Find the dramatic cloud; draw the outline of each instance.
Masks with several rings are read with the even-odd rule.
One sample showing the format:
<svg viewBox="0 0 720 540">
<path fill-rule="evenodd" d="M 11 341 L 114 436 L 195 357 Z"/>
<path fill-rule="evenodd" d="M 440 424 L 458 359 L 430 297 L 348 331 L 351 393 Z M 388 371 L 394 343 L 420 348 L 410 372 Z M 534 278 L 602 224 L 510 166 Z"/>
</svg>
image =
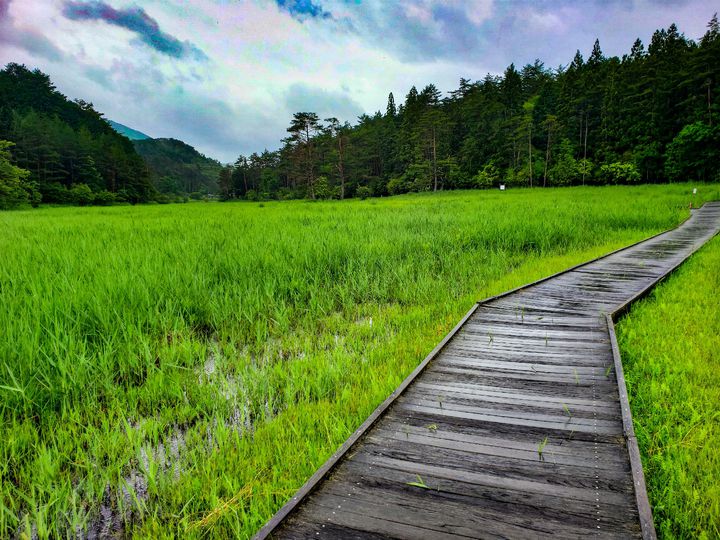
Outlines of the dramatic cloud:
<svg viewBox="0 0 720 540">
<path fill-rule="evenodd" d="M 286 96 L 286 103 L 288 110 L 299 112 L 304 111 L 316 112 L 321 118 L 336 117 L 350 120 L 354 120 L 364 112 L 362 107 L 345 92 L 328 91 L 324 89 L 310 86 L 302 83 L 295 83 L 289 87 Z"/>
<path fill-rule="evenodd" d="M 513 61 L 518 68 L 539 58 L 550 69 L 570 62 L 577 48 L 587 57 L 597 37 L 606 56 L 626 54 L 638 36 L 647 45 L 654 30 L 675 23 L 692 40 L 702 36 L 715 9 L 702 0 L 391 0 L 120 0 L 0 0 L 0 65 L 15 61 L 45 71 L 64 95 L 91 101 L 106 117 L 153 136 L 181 138 L 205 154 L 230 163 L 239 155 L 279 147 L 294 112 L 308 111 L 354 123 L 360 114 L 384 110 L 389 91 L 400 105 L 411 86 L 421 88 L 432 82 L 445 93 L 456 88 L 460 77 L 476 80 L 488 73 L 499 74 Z"/>
<path fill-rule="evenodd" d="M 14 22 L 9 13 L 11 0 L 0 0 L 0 45 L 4 44 L 22 49 L 38 57 L 57 62 L 61 60 L 63 55 L 57 47 L 38 30 L 31 27 L 19 28 L 14 26 Z"/>
<path fill-rule="evenodd" d="M 319 5 L 311 1 L 313 0 L 276 0 L 278 6 L 295 17 L 301 19 L 307 17 L 318 17 L 326 19 L 332 19 L 332 14 L 326 11 Z"/>
<path fill-rule="evenodd" d="M 162 53 L 176 58 L 180 58 L 191 55 L 199 59 L 206 59 L 205 53 L 187 41 L 183 42 L 161 30 L 156 20 L 149 16 L 142 8 L 134 7 L 118 10 L 103 2 L 97 0 L 88 2 L 70 1 L 65 2 L 63 12 L 66 17 L 72 20 L 99 20 L 135 32 L 143 43 Z"/>
<path fill-rule="evenodd" d="M 401 0 L 394 2 L 357 4 L 348 9 L 347 18 L 352 21 L 352 25 L 365 39 L 387 49 L 405 61 L 413 62 L 430 61 L 441 58 L 467 58 L 483 50 L 488 45 L 485 37 L 484 26 L 491 18 L 493 7 L 493 0 Z"/>
</svg>

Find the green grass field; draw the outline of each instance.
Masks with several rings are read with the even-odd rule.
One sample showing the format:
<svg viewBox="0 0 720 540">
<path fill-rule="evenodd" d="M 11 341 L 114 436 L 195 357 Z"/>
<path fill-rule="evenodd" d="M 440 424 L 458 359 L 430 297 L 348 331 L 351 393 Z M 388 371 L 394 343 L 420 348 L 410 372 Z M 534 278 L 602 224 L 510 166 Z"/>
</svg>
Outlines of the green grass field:
<svg viewBox="0 0 720 540">
<path fill-rule="evenodd" d="M 720 238 L 715 238 L 646 299 L 634 307 L 618 326 L 618 333 L 634 422 L 642 457 L 648 491 L 658 533 L 661 538 L 720 538 L 720 377 Z"/>
<path fill-rule="evenodd" d="M 720 198 L 718 187 L 702 186 L 694 199 L 689 185 L 444 193 L 362 201 L 207 204 L 97 208 L 53 208 L 0 214 L 0 456 L 0 536 L 62 537 L 84 531 L 118 531 L 138 537 L 247 537 L 259 528 L 425 356 L 476 300 L 534 280 L 676 225 L 688 215 L 688 203 Z"/>
</svg>

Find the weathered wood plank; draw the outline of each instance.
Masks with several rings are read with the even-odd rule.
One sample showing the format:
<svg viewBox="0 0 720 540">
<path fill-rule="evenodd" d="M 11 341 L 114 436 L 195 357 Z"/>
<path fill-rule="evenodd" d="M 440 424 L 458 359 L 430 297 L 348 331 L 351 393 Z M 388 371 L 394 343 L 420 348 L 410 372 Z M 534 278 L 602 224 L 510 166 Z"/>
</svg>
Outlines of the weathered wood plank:
<svg viewBox="0 0 720 540">
<path fill-rule="evenodd" d="M 328 492 L 337 483 L 345 483 L 347 492 L 353 495 L 352 486 L 364 488 L 368 497 L 373 498 L 372 489 L 378 488 L 416 494 L 435 499 L 431 504 L 436 508 L 442 505 L 436 500 L 441 497 L 451 497 L 465 501 L 471 506 L 482 511 L 482 515 L 504 526 L 522 526 L 528 530 L 555 533 L 567 532 L 566 525 L 571 527 L 594 524 L 595 530 L 599 519 L 604 531 L 638 531 L 637 517 L 631 510 L 626 513 L 623 505 L 599 504 L 593 500 L 589 501 L 571 498 L 553 498 L 549 507 L 546 503 L 547 495 L 520 490 L 516 491 L 459 480 L 454 480 L 428 474 L 422 477 L 429 490 L 408 485 L 408 481 L 417 479 L 404 471 L 377 465 L 367 466 L 363 463 L 352 462 L 333 476 L 333 484 L 328 484 Z M 620 519 L 612 517 L 616 512 L 624 512 Z M 581 531 L 573 531 L 576 535 Z"/>
<path fill-rule="evenodd" d="M 498 476 L 536 481 L 554 485 L 577 487 L 593 490 L 598 487 L 611 491 L 622 491 L 633 495 L 633 483 L 626 470 L 615 467 L 607 467 L 598 472 L 594 466 L 564 464 L 557 461 L 554 456 L 544 451 L 541 455 L 536 451 L 534 460 L 520 460 L 507 456 L 492 456 L 479 452 L 473 452 L 469 446 L 451 448 L 395 437 L 382 437 L 371 434 L 362 448 L 353 458 L 359 461 L 361 455 L 369 459 L 387 457 L 464 471 L 476 472 Z M 438 452 L 437 448 L 445 448 L 444 452 Z"/>
<path fill-rule="evenodd" d="M 507 439 L 475 437 L 456 437 L 454 432 L 440 428 L 433 430 L 415 427 L 411 429 L 406 424 L 404 428 L 392 430 L 377 429 L 367 436 L 369 441 L 392 440 L 403 442 L 412 442 L 443 449 L 461 450 L 477 454 L 510 458 L 536 463 L 541 460 L 538 450 L 538 443 L 525 445 L 525 448 L 516 448 L 523 444 Z M 569 452 L 565 446 L 549 443 L 543 450 L 543 460 L 553 463 L 583 467 L 606 469 L 618 471 L 626 471 L 630 469 L 626 459 L 618 453 L 604 453 L 598 458 L 594 457 L 592 449 L 587 448 L 582 452 Z M 615 449 L 615 445 L 601 445 Z"/>
<path fill-rule="evenodd" d="M 560 416 L 542 415 L 528 413 L 520 414 L 503 414 L 499 411 L 491 409 L 481 409 L 471 413 L 472 407 L 449 406 L 441 407 L 429 402 L 417 404 L 398 402 L 397 407 L 398 412 L 421 413 L 434 416 L 439 421 L 452 421 L 463 420 L 467 422 L 507 424 L 516 426 L 540 428 L 549 430 L 612 436 L 622 432 L 622 422 L 601 421 L 589 422 L 584 419 L 570 418 Z"/>
</svg>

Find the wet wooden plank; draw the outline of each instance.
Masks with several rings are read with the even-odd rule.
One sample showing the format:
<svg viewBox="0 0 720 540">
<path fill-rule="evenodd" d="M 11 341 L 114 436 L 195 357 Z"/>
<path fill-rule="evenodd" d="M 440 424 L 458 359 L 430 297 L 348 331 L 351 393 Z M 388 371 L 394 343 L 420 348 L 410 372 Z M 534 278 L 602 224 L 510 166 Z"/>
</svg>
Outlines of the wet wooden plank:
<svg viewBox="0 0 720 540">
<path fill-rule="evenodd" d="M 388 438 L 403 442 L 415 442 L 442 449 L 459 450 L 479 454 L 512 458 L 532 462 L 546 461 L 554 463 L 584 467 L 620 470 L 629 470 L 629 464 L 625 458 L 625 452 L 614 444 L 598 444 L 594 441 L 588 442 L 571 439 L 549 439 L 543 449 L 542 456 L 538 451 L 538 440 L 527 438 L 519 440 L 510 437 L 502 438 L 493 433 L 476 432 L 471 434 L 453 431 L 453 426 L 443 425 L 432 430 L 425 426 L 417 426 L 399 423 L 391 423 L 386 427 L 380 427 L 367 437 L 369 441 L 375 436 Z"/>
<path fill-rule="evenodd" d="M 606 467 L 596 470 L 595 464 L 601 464 L 601 459 L 593 460 L 593 466 L 575 465 L 558 462 L 554 455 L 544 452 L 540 455 L 536 450 L 534 459 L 517 459 L 508 455 L 502 456 L 473 451 L 470 446 L 449 448 L 434 444 L 424 444 L 428 441 L 398 437 L 385 437 L 370 434 L 360 453 L 354 455 L 353 459 L 360 460 L 360 455 L 372 461 L 376 458 L 393 458 L 451 469 L 540 482 L 551 485 L 578 487 L 592 490 L 599 488 L 611 491 L 622 491 L 631 495 L 634 493 L 632 480 L 627 474 L 627 470 L 617 467 Z M 438 452 L 437 448 L 445 448 L 444 452 Z"/>
<path fill-rule="evenodd" d="M 441 533 L 448 533 L 464 537 L 496 537 L 501 538 L 525 536 L 530 532 L 541 537 L 557 536 L 570 537 L 581 535 L 588 525 L 598 523 L 590 508 L 586 515 L 577 515 L 571 520 L 562 521 L 547 515 L 540 521 L 533 515 L 505 512 L 475 497 L 457 493 L 450 489 L 425 489 L 407 486 L 407 482 L 398 482 L 386 477 L 376 477 L 368 476 L 357 482 L 338 479 L 320 496 L 314 501 L 318 506 L 331 512 L 349 505 L 353 512 L 370 514 L 374 516 L 385 515 L 387 521 L 418 526 Z"/>
<path fill-rule="evenodd" d="M 624 505 L 616 506 L 575 499 L 552 499 L 554 503 L 564 505 L 561 517 L 555 508 L 547 507 L 545 503 L 546 495 L 531 493 L 521 490 L 515 491 L 462 481 L 451 480 L 428 474 L 422 478 L 431 489 L 424 490 L 408 485 L 408 475 L 402 471 L 380 466 L 364 467 L 362 463 L 350 463 L 333 477 L 333 481 L 344 481 L 351 485 L 365 487 L 369 496 L 372 497 L 372 489 L 379 488 L 401 490 L 425 495 L 434 499 L 436 509 L 439 505 L 439 497 L 454 496 L 463 498 L 472 506 L 482 511 L 483 515 L 499 523 L 523 527 L 526 533 L 520 537 L 534 536 L 535 532 L 556 533 L 567 532 L 563 524 L 569 527 L 594 525 L 596 529 L 599 520 L 602 526 L 602 532 L 636 531 L 638 527 L 632 512 L 624 513 L 621 519 L 616 519 L 612 516 L 618 512 L 624 512 Z M 483 529 L 474 533 L 482 537 Z M 580 531 L 573 531 L 576 537 Z M 515 534 L 509 537 L 519 537 Z"/>
<path fill-rule="evenodd" d="M 616 452 L 616 445 L 601 445 L 599 458 L 593 454 L 599 450 L 597 446 L 583 448 L 577 444 L 572 446 L 577 450 L 571 450 L 570 444 L 555 444 L 551 442 L 544 447 L 542 457 L 538 451 L 538 441 L 519 442 L 515 440 L 495 437 L 486 437 L 458 434 L 443 427 L 431 430 L 426 427 L 421 427 L 396 424 L 396 428 L 383 429 L 379 428 L 367 436 L 369 441 L 388 440 L 418 443 L 442 449 L 461 450 L 473 453 L 521 460 L 535 463 L 543 460 L 556 464 L 573 465 L 579 467 L 607 469 L 618 471 L 630 470 L 624 453 Z"/>
</svg>

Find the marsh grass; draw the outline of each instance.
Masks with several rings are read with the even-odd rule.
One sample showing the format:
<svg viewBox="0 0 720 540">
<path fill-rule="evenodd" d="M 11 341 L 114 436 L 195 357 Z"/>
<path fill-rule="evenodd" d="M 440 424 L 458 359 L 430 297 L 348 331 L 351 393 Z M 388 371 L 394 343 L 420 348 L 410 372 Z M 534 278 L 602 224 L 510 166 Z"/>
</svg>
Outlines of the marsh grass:
<svg viewBox="0 0 720 540">
<path fill-rule="evenodd" d="M 408 482 L 406 483 L 408 486 L 421 488 L 422 489 L 431 489 L 423 480 L 420 475 L 416 475 L 416 480 L 414 481 Z"/>
<path fill-rule="evenodd" d="M 109 526 L 99 509 L 111 514 L 127 536 L 156 537 L 248 536 L 260 527 L 426 355 L 477 299 L 515 287 L 676 225 L 687 215 L 690 185 L 447 193 L 328 203 L 202 204 L 97 208 L 53 208 L 0 214 L 0 536 L 64 537 Z M 700 186 L 703 198 L 719 198 L 717 188 Z"/>
<path fill-rule="evenodd" d="M 720 352 L 720 238 L 715 237 L 647 298 L 636 305 L 617 327 L 619 341 L 633 418 L 658 536 L 665 538 L 720 538 Z"/>
<path fill-rule="evenodd" d="M 545 437 L 538 445 L 538 452 L 539 460 L 544 461 L 544 450 L 546 446 L 548 441 L 548 437 Z"/>
</svg>

